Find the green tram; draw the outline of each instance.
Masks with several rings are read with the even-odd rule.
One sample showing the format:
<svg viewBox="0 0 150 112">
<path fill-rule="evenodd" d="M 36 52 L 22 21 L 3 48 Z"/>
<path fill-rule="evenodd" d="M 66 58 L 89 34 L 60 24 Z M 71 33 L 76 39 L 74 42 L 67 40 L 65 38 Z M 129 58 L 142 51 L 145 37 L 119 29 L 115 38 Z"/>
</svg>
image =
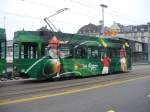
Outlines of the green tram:
<svg viewBox="0 0 150 112">
<path fill-rule="evenodd" d="M 7 63 L 6 62 L 6 36 L 5 29 L 1 28 L 0 29 L 0 78 L 4 77 L 4 75 L 6 72 Z"/>
<path fill-rule="evenodd" d="M 121 40 L 118 38 L 114 39 L 108 38 L 100 38 L 94 37 L 84 36 L 73 34 L 59 33 L 55 33 L 55 37 L 51 32 L 29 31 L 19 31 L 15 33 L 13 48 L 14 46 L 13 63 L 13 67 L 15 71 L 19 72 L 21 77 L 32 78 L 38 79 L 41 80 L 53 78 L 57 77 L 59 73 L 59 77 L 65 77 L 76 76 L 83 77 L 99 75 L 103 75 L 104 63 L 103 64 L 104 56 L 104 55 L 108 55 L 107 56 L 110 60 L 108 69 L 108 73 L 121 72 L 120 50 L 123 46 L 125 47 L 126 59 L 126 67 L 127 71 L 131 70 L 131 50 L 129 45 L 126 40 Z"/>
</svg>

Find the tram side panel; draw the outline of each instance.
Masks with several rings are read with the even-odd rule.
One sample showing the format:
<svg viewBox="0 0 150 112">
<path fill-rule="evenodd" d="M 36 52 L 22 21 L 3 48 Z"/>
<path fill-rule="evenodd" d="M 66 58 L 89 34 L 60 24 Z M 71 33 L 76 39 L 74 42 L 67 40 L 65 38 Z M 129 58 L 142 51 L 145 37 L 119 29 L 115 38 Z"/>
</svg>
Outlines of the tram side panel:
<svg viewBox="0 0 150 112">
<path fill-rule="evenodd" d="M 6 55 L 6 36 L 5 29 L 1 29 L 0 27 L 0 79 L 2 77 L 6 77 L 7 68 Z"/>
<path fill-rule="evenodd" d="M 77 76 L 90 76 L 99 74 L 100 76 L 102 73 L 103 66 L 102 61 L 103 56 L 104 58 L 104 54 L 107 54 L 111 59 L 109 70 L 109 74 L 110 73 L 121 71 L 120 61 L 119 50 L 122 47 L 117 47 L 116 43 L 110 42 L 109 43 L 109 39 L 105 40 L 104 38 L 102 42 L 98 40 L 98 37 L 96 41 L 88 41 L 82 42 L 86 46 L 80 47 L 82 48 L 78 47 L 77 49 L 73 49 L 73 55 L 72 57 L 68 56 L 58 57 L 57 58 L 50 56 L 48 56 L 45 54 L 42 55 L 42 48 L 44 52 L 46 46 L 42 46 L 42 41 L 39 39 L 41 42 L 35 40 L 33 36 L 29 35 L 27 35 L 25 40 L 21 39 L 20 40 L 17 44 L 18 44 L 18 48 L 15 42 L 14 45 L 14 70 L 20 72 L 22 76 L 25 76 L 38 79 L 45 79 L 54 77 L 57 73 L 56 71 L 57 63 L 59 60 L 61 69 L 60 71 L 60 75 L 63 76 L 70 74 L 74 74 Z M 127 55 L 128 68 L 130 68 L 130 57 L 131 56 Z M 98 47 L 100 46 L 107 51 L 103 51 Z M 118 48 L 113 51 L 110 50 L 113 48 Z M 80 44 L 76 46 L 84 45 L 80 43 L 76 44 Z M 122 46 L 120 42 L 118 46 Z M 114 53 L 117 52 L 118 54 Z M 107 44 L 107 46 L 104 45 Z"/>
</svg>

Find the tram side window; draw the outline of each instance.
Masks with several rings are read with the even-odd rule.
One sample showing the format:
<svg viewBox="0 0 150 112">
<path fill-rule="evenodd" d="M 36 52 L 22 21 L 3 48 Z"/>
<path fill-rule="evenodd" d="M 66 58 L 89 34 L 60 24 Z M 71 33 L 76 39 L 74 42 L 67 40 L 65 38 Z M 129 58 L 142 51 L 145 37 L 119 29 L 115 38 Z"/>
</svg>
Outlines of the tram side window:
<svg viewBox="0 0 150 112">
<path fill-rule="evenodd" d="M 35 46 L 29 46 L 28 49 L 28 55 L 30 59 L 33 59 L 37 58 L 37 51 Z"/>
<path fill-rule="evenodd" d="M 0 58 L 3 59 L 5 58 L 5 42 L 1 42 L 0 45 Z"/>
<path fill-rule="evenodd" d="M 99 56 L 101 59 L 105 57 L 104 56 L 105 54 L 110 57 L 110 53 L 109 49 L 104 48 L 100 48 L 99 52 Z"/>
<path fill-rule="evenodd" d="M 109 58 L 112 58 L 112 49 L 111 48 L 107 48 L 106 50 L 105 48 L 105 52 Z"/>
<path fill-rule="evenodd" d="M 98 58 L 98 49 L 93 49 L 92 52 L 92 58 Z"/>
<path fill-rule="evenodd" d="M 61 58 L 71 58 L 72 56 L 72 55 L 69 48 L 67 47 L 60 47 L 59 49 L 60 51 L 60 55 L 59 53 L 60 57 Z"/>
<path fill-rule="evenodd" d="M 106 50 L 105 51 L 110 58 L 115 58 L 119 57 L 119 54 L 118 49 L 114 48 L 110 48 Z"/>
<path fill-rule="evenodd" d="M 21 45 L 21 59 L 24 59 L 25 58 L 24 49 L 24 45 Z"/>
<path fill-rule="evenodd" d="M 14 59 L 18 59 L 19 57 L 19 45 L 18 44 L 14 44 Z"/>
<path fill-rule="evenodd" d="M 86 58 L 86 52 L 85 48 L 81 48 L 79 47 L 75 49 L 75 58 Z"/>
<path fill-rule="evenodd" d="M 88 59 L 91 58 L 91 51 L 92 53 L 91 48 L 88 48 L 87 53 L 87 57 Z"/>
<path fill-rule="evenodd" d="M 119 52 L 118 51 L 120 50 L 116 49 L 112 49 L 111 55 L 113 55 L 111 56 L 115 58 L 119 57 Z"/>
<path fill-rule="evenodd" d="M 21 59 L 34 59 L 38 57 L 37 54 L 37 46 L 36 45 L 32 45 L 28 44 L 30 45 L 24 44 L 22 45 L 21 46 Z"/>
<path fill-rule="evenodd" d="M 99 54 L 98 56 L 99 52 L 98 54 L 98 49 L 92 48 L 88 48 L 87 53 L 88 51 L 88 56 L 87 57 L 88 59 L 93 58 L 98 58 Z"/>
</svg>

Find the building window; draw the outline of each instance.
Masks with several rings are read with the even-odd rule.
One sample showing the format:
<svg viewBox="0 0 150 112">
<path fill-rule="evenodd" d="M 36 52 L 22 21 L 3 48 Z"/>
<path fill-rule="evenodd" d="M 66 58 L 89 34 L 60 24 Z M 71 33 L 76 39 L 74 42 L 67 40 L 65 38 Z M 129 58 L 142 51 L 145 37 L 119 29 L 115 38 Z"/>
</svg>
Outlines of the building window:
<svg viewBox="0 0 150 112">
<path fill-rule="evenodd" d="M 142 44 L 140 43 L 135 43 L 135 48 L 136 52 L 142 52 Z"/>
</svg>

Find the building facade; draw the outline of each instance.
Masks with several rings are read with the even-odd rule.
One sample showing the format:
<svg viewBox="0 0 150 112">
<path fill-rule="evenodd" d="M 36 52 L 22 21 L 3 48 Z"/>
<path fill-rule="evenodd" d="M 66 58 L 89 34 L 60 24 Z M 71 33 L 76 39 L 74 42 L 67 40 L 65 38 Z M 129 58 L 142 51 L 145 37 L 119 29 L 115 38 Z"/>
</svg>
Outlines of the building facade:
<svg viewBox="0 0 150 112">
<path fill-rule="evenodd" d="M 112 26 L 108 27 L 105 27 L 105 31 L 116 31 L 118 36 L 122 38 L 127 39 L 130 41 L 131 45 L 133 60 L 133 62 L 150 62 L 150 23 L 149 23 L 142 25 L 130 25 L 126 26 L 122 25 L 119 23 L 114 22 Z M 101 28 L 101 26 L 99 25 L 95 25 L 90 23 L 90 24 L 84 26 L 80 28 L 78 32 L 77 33 L 81 35 L 95 36 L 98 37 L 100 36 Z"/>
<path fill-rule="evenodd" d="M 89 23 L 89 24 L 84 26 L 79 29 L 77 33 L 81 35 L 92 36 L 96 36 L 97 38 L 100 34 L 102 26 L 100 25 L 95 25 L 91 23 Z"/>
<path fill-rule="evenodd" d="M 121 37 L 126 38 L 132 42 L 132 47 L 133 57 L 133 61 L 136 62 L 140 62 L 138 61 L 144 62 L 148 62 L 146 61 L 150 62 L 150 51 L 149 53 L 150 45 L 149 47 L 150 41 L 150 23 L 148 23 L 144 25 L 135 25 L 123 26 L 120 31 L 119 34 Z"/>
</svg>

